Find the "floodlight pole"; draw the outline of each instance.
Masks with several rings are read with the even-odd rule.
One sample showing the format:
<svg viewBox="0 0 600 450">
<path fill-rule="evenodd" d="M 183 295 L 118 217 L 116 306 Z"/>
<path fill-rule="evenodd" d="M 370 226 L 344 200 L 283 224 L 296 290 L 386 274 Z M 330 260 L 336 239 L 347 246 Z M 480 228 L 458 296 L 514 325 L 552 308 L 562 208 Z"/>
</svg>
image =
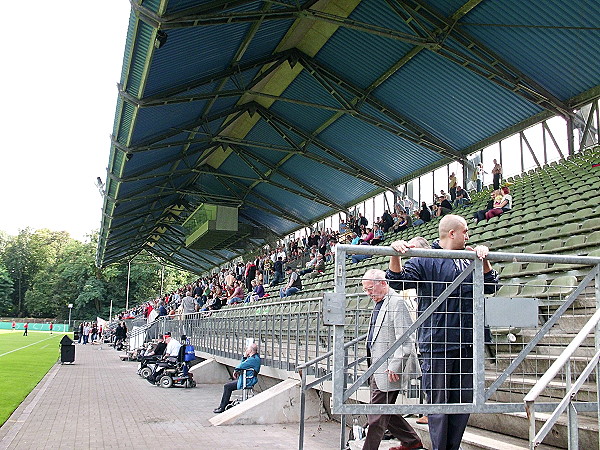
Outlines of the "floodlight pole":
<svg viewBox="0 0 600 450">
<path fill-rule="evenodd" d="M 131 261 L 128 261 L 128 270 L 127 279 L 126 298 L 126 304 L 125 309 L 127 312 L 128 308 L 129 299 L 130 283 L 130 273 L 131 265 L 130 267 Z"/>
<path fill-rule="evenodd" d="M 160 288 L 160 296 L 162 299 L 163 293 L 164 275 L 164 265 L 161 265 L 161 271 Z"/>
</svg>

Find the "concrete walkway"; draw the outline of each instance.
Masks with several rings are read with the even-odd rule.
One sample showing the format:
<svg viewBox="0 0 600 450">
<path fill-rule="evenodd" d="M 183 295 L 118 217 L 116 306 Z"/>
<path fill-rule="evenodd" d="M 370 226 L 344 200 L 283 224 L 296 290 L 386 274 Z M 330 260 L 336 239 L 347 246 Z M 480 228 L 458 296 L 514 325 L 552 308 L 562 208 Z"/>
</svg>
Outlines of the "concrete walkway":
<svg viewBox="0 0 600 450">
<path fill-rule="evenodd" d="M 223 386 L 199 384 L 194 389 L 174 388 L 166 389 L 153 386 L 136 374 L 137 363 L 120 361 L 118 352 L 106 346 L 77 345 L 75 365 L 55 365 L 0 429 L 0 449 L 79 449 L 152 448 L 187 449 L 191 448 L 210 449 L 297 449 L 298 429 L 297 425 L 246 425 L 213 427 L 208 420 L 215 415 L 211 411 L 219 404 Z M 335 422 L 306 423 L 305 449 L 339 449 L 339 424 Z"/>
</svg>

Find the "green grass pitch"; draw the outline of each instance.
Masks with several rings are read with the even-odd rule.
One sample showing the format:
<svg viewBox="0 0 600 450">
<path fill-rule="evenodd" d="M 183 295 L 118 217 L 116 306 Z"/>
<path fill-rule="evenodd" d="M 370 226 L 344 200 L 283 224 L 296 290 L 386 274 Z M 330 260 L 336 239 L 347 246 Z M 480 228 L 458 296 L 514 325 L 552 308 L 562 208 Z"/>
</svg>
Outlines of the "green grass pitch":
<svg viewBox="0 0 600 450">
<path fill-rule="evenodd" d="M 23 336 L 23 331 L 0 330 L 0 426 L 4 423 L 25 398 L 30 393 L 59 358 L 59 341 L 65 333 L 56 333 L 52 335 L 48 332 L 38 332 L 30 331 L 27 336 Z"/>
</svg>

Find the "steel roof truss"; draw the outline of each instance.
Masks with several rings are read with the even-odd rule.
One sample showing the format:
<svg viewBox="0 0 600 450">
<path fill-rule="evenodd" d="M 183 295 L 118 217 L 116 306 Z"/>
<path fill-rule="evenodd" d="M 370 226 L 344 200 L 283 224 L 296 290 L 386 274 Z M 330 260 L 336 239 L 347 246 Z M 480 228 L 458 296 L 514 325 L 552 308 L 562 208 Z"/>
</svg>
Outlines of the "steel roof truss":
<svg viewBox="0 0 600 450">
<path fill-rule="evenodd" d="M 363 101 L 376 109 L 382 114 L 399 124 L 402 128 L 391 127 L 391 124 L 386 124 L 375 118 L 364 113 L 353 107 L 354 113 L 351 114 L 362 120 L 367 121 L 373 125 L 383 128 L 395 135 L 397 135 L 417 144 L 425 147 L 433 151 L 458 160 L 465 159 L 461 153 L 431 134 L 411 120 L 403 116 L 392 108 L 385 105 L 371 95 L 369 91 L 361 89 L 330 69 L 326 68 L 315 60 L 306 56 L 302 56 L 300 61 L 306 69 L 312 74 L 329 80 L 352 93 L 355 97 L 351 103 L 355 105 Z"/>
<path fill-rule="evenodd" d="M 509 90 L 531 102 L 562 115 L 572 116 L 572 111 L 565 104 L 554 96 L 542 86 L 524 74 L 463 31 L 458 30 L 455 26 L 457 19 L 448 19 L 430 8 L 420 0 L 395 0 L 400 6 L 418 15 L 438 30 L 443 30 L 439 35 L 437 45 L 427 47 L 432 51 Z M 444 44 L 446 38 L 450 38 L 460 45 L 464 53 L 455 50 Z"/>
<path fill-rule="evenodd" d="M 328 197 L 311 187 L 304 184 L 297 178 L 291 175 L 287 172 L 281 169 L 279 163 L 276 165 L 254 153 L 247 153 L 245 147 L 231 146 L 230 148 L 238 154 L 242 158 L 244 153 L 246 153 L 261 164 L 269 168 L 269 172 L 261 175 L 265 177 L 266 182 L 273 182 L 268 178 L 272 173 L 276 173 L 310 193 L 314 197 L 311 197 L 305 194 L 303 196 L 311 200 L 317 201 L 325 205 L 338 210 L 341 212 L 348 212 L 348 210 L 341 205 L 331 201 Z M 253 165 L 252 164 L 253 170 L 258 171 Z M 249 161 L 247 164 L 251 164 Z"/>
<path fill-rule="evenodd" d="M 322 142 L 317 138 L 310 135 L 304 131 L 264 108 L 260 107 L 258 111 L 279 133 L 286 133 L 279 125 L 297 134 L 305 140 L 304 145 L 313 144 L 328 154 L 347 166 L 337 165 L 337 169 L 376 186 L 395 191 L 397 191 L 396 187 L 390 184 L 382 182 L 379 177 L 354 162 L 348 157 L 331 148 Z M 325 165 L 332 162 L 317 156 L 317 160 Z M 301 155 L 315 160 L 312 155 L 305 151 Z M 294 141 L 289 138 L 292 143 Z"/>
</svg>

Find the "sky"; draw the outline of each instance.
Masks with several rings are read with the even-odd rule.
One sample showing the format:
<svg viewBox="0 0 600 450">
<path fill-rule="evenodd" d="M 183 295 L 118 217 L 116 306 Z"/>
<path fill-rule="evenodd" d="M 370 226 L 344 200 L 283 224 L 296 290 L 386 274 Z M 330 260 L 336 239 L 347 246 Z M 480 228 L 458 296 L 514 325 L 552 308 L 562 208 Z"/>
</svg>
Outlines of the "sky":
<svg viewBox="0 0 600 450">
<path fill-rule="evenodd" d="M 35 0 L 31 2 L 11 1 L 3 5 L 3 42 L 0 53 L 3 69 L 0 73 L 0 85 L 2 89 L 2 143 L 0 173 L 0 230 L 12 235 L 27 227 L 34 229 L 48 228 L 54 231 L 68 231 L 73 238 L 84 240 L 86 235 L 100 227 L 102 198 L 95 184 L 98 176 L 105 180 L 116 104 L 130 10 L 129 0 L 107 0 L 100 2 L 65 0 L 58 2 Z"/>
</svg>

